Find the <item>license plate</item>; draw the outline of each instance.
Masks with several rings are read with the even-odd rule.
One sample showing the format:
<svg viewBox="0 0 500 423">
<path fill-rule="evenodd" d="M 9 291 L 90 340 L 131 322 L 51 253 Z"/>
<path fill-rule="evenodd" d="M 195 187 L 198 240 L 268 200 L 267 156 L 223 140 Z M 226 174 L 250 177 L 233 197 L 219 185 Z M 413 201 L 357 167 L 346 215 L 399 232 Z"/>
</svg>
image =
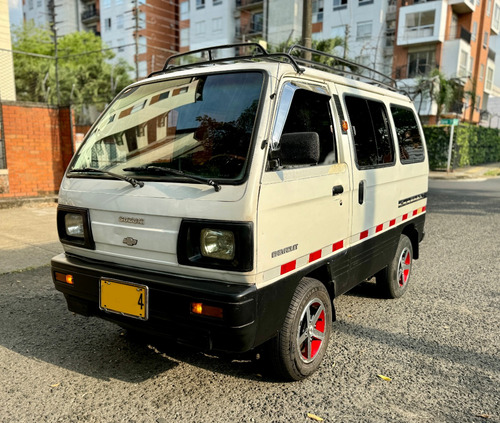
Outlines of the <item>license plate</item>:
<svg viewBox="0 0 500 423">
<path fill-rule="evenodd" d="M 109 312 L 144 320 L 148 320 L 148 311 L 149 291 L 147 286 L 131 283 L 106 279 L 100 279 L 100 309 Z"/>
</svg>

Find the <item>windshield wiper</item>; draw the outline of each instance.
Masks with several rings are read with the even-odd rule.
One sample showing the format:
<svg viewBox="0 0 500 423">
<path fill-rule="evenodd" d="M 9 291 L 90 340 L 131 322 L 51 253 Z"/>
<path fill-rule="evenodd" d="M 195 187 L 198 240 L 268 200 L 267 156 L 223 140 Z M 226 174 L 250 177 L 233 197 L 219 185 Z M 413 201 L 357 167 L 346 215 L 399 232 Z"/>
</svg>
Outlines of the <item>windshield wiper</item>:
<svg viewBox="0 0 500 423">
<path fill-rule="evenodd" d="M 157 173 L 164 173 L 184 177 L 191 180 L 201 183 L 206 184 L 213 187 L 216 192 L 219 192 L 221 189 L 220 185 L 214 180 L 196 176 L 195 175 L 187 174 L 183 171 L 170 168 L 152 165 L 151 164 L 142 166 L 124 168 L 123 171 L 137 171 Z"/>
<path fill-rule="evenodd" d="M 78 168 L 70 170 L 69 173 L 100 173 L 108 175 L 116 179 L 122 180 L 128 182 L 134 187 L 138 186 L 142 188 L 145 184 L 143 182 L 127 176 L 121 175 L 105 170 L 96 169 L 96 168 L 87 167 L 85 168 Z"/>
</svg>

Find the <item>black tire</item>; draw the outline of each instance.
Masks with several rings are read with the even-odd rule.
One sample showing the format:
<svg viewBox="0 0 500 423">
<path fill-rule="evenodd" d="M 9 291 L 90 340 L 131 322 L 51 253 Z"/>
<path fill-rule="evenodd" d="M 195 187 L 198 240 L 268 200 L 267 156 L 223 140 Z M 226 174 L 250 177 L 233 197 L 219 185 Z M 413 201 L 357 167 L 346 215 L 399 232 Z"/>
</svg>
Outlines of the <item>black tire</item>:
<svg viewBox="0 0 500 423">
<path fill-rule="evenodd" d="M 396 298 L 400 298 L 406 291 L 410 282 L 413 257 L 413 247 L 411 241 L 406 235 L 402 234 L 399 241 L 395 256 L 389 266 L 376 275 L 376 280 L 377 286 L 384 297 L 395 299 Z"/>
<path fill-rule="evenodd" d="M 317 370 L 326 352 L 332 328 L 332 306 L 330 297 L 324 285 L 314 278 L 303 278 L 299 284 L 292 299 L 283 325 L 278 335 L 270 341 L 269 346 L 270 359 L 273 371 L 281 378 L 288 380 L 300 380 L 309 376 Z"/>
</svg>

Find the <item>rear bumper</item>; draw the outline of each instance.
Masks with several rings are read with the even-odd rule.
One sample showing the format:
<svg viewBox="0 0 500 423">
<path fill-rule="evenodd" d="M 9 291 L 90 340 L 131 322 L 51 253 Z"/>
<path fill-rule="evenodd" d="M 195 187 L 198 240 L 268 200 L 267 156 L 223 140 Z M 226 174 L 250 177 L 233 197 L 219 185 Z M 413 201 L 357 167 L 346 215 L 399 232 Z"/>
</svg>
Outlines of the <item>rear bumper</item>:
<svg viewBox="0 0 500 423">
<path fill-rule="evenodd" d="M 234 352 L 245 352 L 256 346 L 256 339 L 262 337 L 256 335 L 257 327 L 257 291 L 254 285 L 238 285 L 218 281 L 183 278 L 179 276 L 122 267 L 110 263 L 87 261 L 77 257 L 60 254 L 52 259 L 52 276 L 56 289 L 64 294 L 70 311 L 87 316 L 97 316 L 114 322 L 124 327 L 170 339 L 178 343 L 193 346 L 201 349 Z M 99 287 L 101 278 L 115 279 L 149 286 L 149 319 L 144 321 L 99 310 Z M 201 302 L 223 309 L 223 318 L 208 317 L 191 314 L 190 302 Z M 55 272 L 73 275 L 73 285 L 56 280 Z"/>
</svg>

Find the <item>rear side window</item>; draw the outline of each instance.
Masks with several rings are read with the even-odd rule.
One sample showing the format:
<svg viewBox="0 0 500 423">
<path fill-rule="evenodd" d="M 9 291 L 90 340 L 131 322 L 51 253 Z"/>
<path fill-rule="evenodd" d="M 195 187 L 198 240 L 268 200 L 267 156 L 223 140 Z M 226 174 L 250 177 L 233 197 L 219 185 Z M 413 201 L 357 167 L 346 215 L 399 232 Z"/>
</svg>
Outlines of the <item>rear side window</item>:
<svg viewBox="0 0 500 423">
<path fill-rule="evenodd" d="M 391 136 L 390 128 L 386 109 L 383 103 L 358 97 L 350 96 L 346 96 L 345 100 L 351 124 L 351 129 L 354 139 L 356 158 L 356 162 L 359 168 L 365 168 L 387 166 L 395 163 L 393 142 Z"/>
<path fill-rule="evenodd" d="M 416 118 L 412 110 L 398 106 L 391 106 L 391 111 L 394 121 L 399 144 L 400 156 L 400 160 L 402 164 L 406 164 L 422 162 L 424 161 L 425 157 L 424 149 Z"/>
</svg>

